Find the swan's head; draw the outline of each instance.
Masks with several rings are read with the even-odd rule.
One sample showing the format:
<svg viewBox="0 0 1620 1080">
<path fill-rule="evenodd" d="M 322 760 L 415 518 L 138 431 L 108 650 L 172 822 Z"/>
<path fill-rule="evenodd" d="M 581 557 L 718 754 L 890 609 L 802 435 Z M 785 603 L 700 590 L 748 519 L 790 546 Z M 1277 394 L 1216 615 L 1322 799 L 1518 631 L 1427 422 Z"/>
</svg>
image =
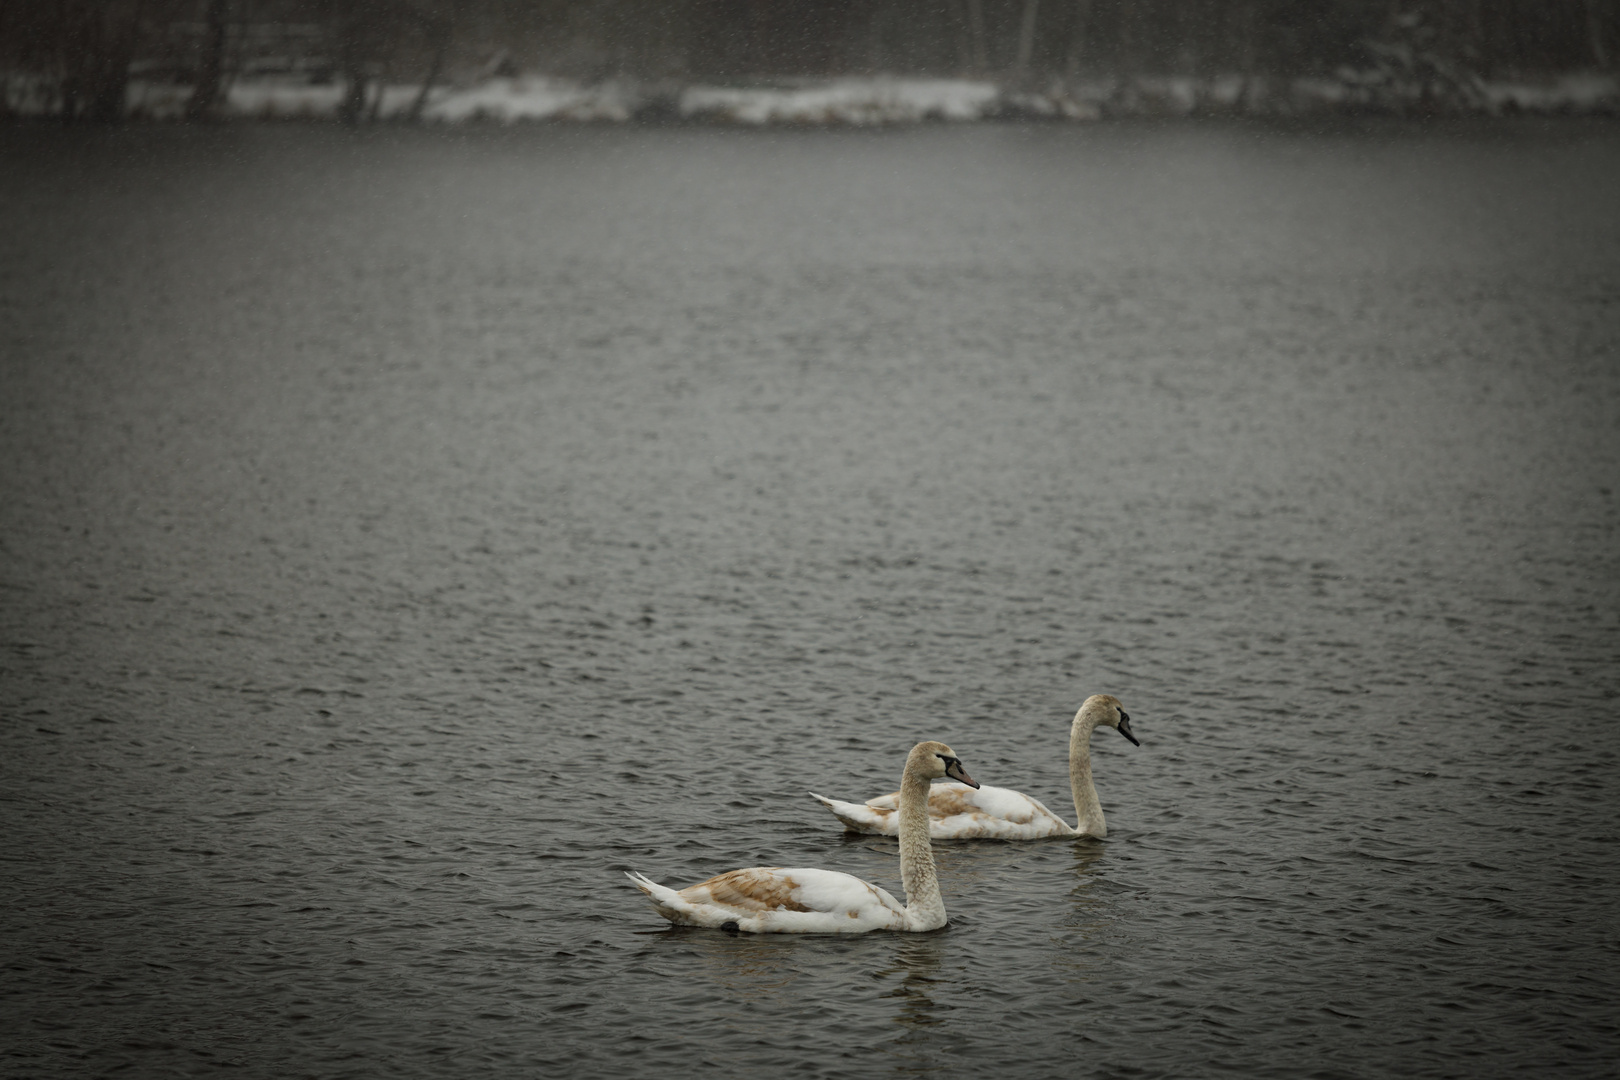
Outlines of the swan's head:
<svg viewBox="0 0 1620 1080">
<path fill-rule="evenodd" d="M 966 772 L 961 762 L 947 745 L 933 741 L 926 741 L 915 745 L 908 758 L 907 771 L 915 769 L 929 780 L 947 778 L 955 780 L 973 788 L 981 787 Z"/>
<path fill-rule="evenodd" d="M 1129 716 L 1118 699 L 1111 695 L 1101 694 L 1089 697 L 1083 704 L 1077 719 L 1084 717 L 1091 719 L 1095 725 L 1114 727 L 1122 735 L 1135 746 L 1141 745 L 1131 729 Z"/>
</svg>

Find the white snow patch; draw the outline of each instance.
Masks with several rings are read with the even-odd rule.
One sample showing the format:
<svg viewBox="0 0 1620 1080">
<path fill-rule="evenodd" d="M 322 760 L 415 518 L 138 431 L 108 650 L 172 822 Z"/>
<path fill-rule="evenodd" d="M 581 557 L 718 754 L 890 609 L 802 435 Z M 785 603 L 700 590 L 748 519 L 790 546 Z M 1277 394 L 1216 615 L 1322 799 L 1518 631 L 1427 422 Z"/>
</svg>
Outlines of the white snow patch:
<svg viewBox="0 0 1620 1080">
<path fill-rule="evenodd" d="M 222 111 L 225 115 L 267 119 L 326 118 L 335 116 L 345 88 L 339 84 L 313 85 L 293 80 L 265 79 L 249 81 L 237 81 L 230 86 L 225 94 Z"/>
<path fill-rule="evenodd" d="M 449 88 L 433 93 L 423 115 L 425 119 L 448 122 L 484 119 L 504 122 L 562 119 L 580 121 L 626 121 L 634 114 L 634 94 L 614 84 L 590 86 L 541 77 L 493 78 L 470 88 Z"/>
<path fill-rule="evenodd" d="M 1281 81 L 1227 74 L 1209 78 L 1161 77 L 1054 82 L 1043 89 L 1014 91 L 980 80 L 884 77 L 789 80 L 755 87 L 688 86 L 677 91 L 639 86 L 633 82 L 590 84 L 539 76 L 495 77 L 435 85 L 423 101 L 422 120 L 439 123 L 548 121 L 625 122 L 642 113 L 751 125 L 900 124 L 932 120 L 963 121 L 1016 116 L 1088 121 L 1105 116 L 1186 115 L 1212 109 L 1274 114 L 1360 109 L 1402 112 L 1426 101 L 1423 83 L 1382 72 L 1345 69 L 1328 76 Z M 1620 114 L 1620 80 L 1608 73 L 1576 73 L 1551 78 L 1471 82 L 1465 93 L 1441 101 L 1456 112 Z M 238 76 L 228 85 L 218 110 L 224 118 L 333 120 L 338 116 L 347 89 L 342 82 L 311 83 L 306 76 L 290 73 Z M 60 90 L 54 83 L 33 75 L 0 73 L 0 112 L 20 116 L 52 116 L 60 107 Z M 191 87 L 136 79 L 129 84 L 126 103 L 131 117 L 170 121 L 183 118 Z M 368 88 L 362 116 L 395 121 L 409 117 L 422 93 L 419 83 Z"/>
<path fill-rule="evenodd" d="M 965 80 L 872 78 L 868 79 L 843 79 L 776 88 L 689 87 L 680 95 L 678 107 L 681 116 L 721 119 L 747 124 L 800 123 L 880 124 L 913 122 L 931 119 L 964 121 L 980 119 L 995 108 L 1000 96 L 995 84 Z"/>
<path fill-rule="evenodd" d="M 1563 76 L 1551 82 L 1539 84 L 1517 83 L 1486 83 L 1482 88 L 1485 97 L 1498 110 L 1508 107 L 1531 112 L 1550 112 L 1566 110 L 1581 112 L 1594 111 L 1606 105 L 1613 106 L 1620 95 L 1620 87 L 1614 77 L 1595 73 L 1578 73 Z"/>
</svg>

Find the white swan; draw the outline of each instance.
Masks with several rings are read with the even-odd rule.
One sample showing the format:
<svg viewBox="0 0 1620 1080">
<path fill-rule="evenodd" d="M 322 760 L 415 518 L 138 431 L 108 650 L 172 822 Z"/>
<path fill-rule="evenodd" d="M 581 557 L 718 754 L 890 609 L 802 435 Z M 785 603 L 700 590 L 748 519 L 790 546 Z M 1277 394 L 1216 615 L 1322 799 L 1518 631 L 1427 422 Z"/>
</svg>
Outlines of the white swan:
<svg viewBox="0 0 1620 1080">
<path fill-rule="evenodd" d="M 1106 824 L 1091 774 L 1089 740 L 1097 726 L 1112 726 L 1134 745 L 1140 745 L 1130 727 L 1129 718 L 1118 699 L 1110 695 L 1094 695 L 1086 699 L 1075 715 L 1071 728 L 1069 755 L 1071 789 L 1078 816 L 1076 826 L 1072 828 L 1038 801 L 1019 792 L 1003 788 L 942 784 L 932 788 L 928 800 L 929 834 L 934 839 L 988 838 L 1022 840 L 1055 837 L 1106 837 Z M 896 792 L 857 804 L 829 799 L 812 792 L 811 796 L 824 804 L 853 832 L 896 835 Z"/>
<path fill-rule="evenodd" d="M 635 872 L 625 873 L 651 899 L 660 914 L 675 924 L 725 928 L 753 932 L 820 933 L 860 933 L 874 930 L 927 931 L 943 927 L 948 920 L 936 877 L 927 824 L 928 793 L 931 779 L 952 778 L 969 789 L 978 788 L 948 745 L 933 741 L 918 743 L 908 755 L 898 798 L 898 826 L 901 877 L 908 903 L 901 905 L 890 893 L 849 874 L 819 869 L 760 867 L 732 871 L 676 892 Z"/>
</svg>

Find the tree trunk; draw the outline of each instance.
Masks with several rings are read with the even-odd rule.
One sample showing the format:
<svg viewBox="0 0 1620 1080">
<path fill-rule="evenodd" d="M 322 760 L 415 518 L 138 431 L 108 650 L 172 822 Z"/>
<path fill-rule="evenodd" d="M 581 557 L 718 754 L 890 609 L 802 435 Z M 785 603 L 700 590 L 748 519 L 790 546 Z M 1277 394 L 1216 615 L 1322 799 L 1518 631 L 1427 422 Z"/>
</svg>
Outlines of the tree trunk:
<svg viewBox="0 0 1620 1080">
<path fill-rule="evenodd" d="M 1028 80 L 1033 49 L 1039 8 L 1039 0 L 1024 0 L 1017 51 L 1014 67 L 1015 80 L 1021 83 Z"/>
<path fill-rule="evenodd" d="M 440 19 L 429 28 L 434 38 L 434 49 L 429 69 L 420 90 L 409 109 L 406 118 L 411 123 L 419 122 L 432 88 L 441 75 L 443 64 L 453 32 L 453 26 L 448 19 Z"/>
<path fill-rule="evenodd" d="M 1238 0 L 1234 14 L 1238 62 L 1241 78 L 1241 86 L 1238 102 L 1240 109 L 1248 111 L 1254 103 L 1256 78 L 1258 65 L 1257 16 L 1254 0 Z"/>
<path fill-rule="evenodd" d="M 366 80 L 363 74 L 352 68 L 347 68 L 344 73 L 345 90 L 337 108 L 337 117 L 341 123 L 348 125 L 356 125 L 364 114 L 366 95 Z"/>
<path fill-rule="evenodd" d="M 1089 28 L 1092 0 L 1073 0 L 1072 19 L 1065 60 L 1065 75 L 1072 80 L 1079 76 Z"/>
<path fill-rule="evenodd" d="M 981 0 L 966 0 L 974 69 L 976 74 L 984 75 L 989 66 L 984 19 Z"/>
<path fill-rule="evenodd" d="M 136 2 L 124 25 L 118 25 L 116 13 L 112 17 L 110 27 L 106 16 L 102 17 L 101 51 L 92 61 L 94 66 L 87 118 L 95 122 L 114 123 L 123 120 L 126 110 L 130 66 L 133 59 L 142 5 Z"/>
<path fill-rule="evenodd" d="M 345 83 L 345 90 L 337 109 L 337 119 L 347 125 L 356 125 L 364 116 L 368 89 L 367 56 L 371 36 L 370 28 L 365 22 L 366 14 L 362 12 L 340 12 L 338 54 L 339 68 Z"/>
<path fill-rule="evenodd" d="M 187 105 L 186 116 L 188 120 L 202 120 L 212 116 L 221 96 L 224 68 L 224 56 L 227 37 L 229 0 L 209 0 L 205 15 L 205 37 L 201 61 L 192 95 Z"/>
<path fill-rule="evenodd" d="M 1133 81 L 1140 73 L 1140 58 L 1138 52 L 1135 11 L 1129 5 L 1120 5 L 1117 14 L 1117 37 L 1115 55 L 1115 63 L 1116 71 L 1122 83 L 1128 80 Z"/>
<path fill-rule="evenodd" d="M 885 10 L 881 0 L 871 0 L 869 8 L 866 50 L 866 66 L 872 75 L 881 73 L 885 60 L 884 39 L 885 21 Z"/>
<path fill-rule="evenodd" d="M 374 86 L 366 119 L 370 123 L 377 123 L 381 118 L 386 90 L 391 74 L 387 65 L 385 64 L 374 81 Z"/>
<path fill-rule="evenodd" d="M 1601 6 L 1601 0 L 1585 0 L 1585 10 L 1589 42 L 1594 62 L 1601 69 L 1607 69 L 1610 61 L 1604 38 L 1604 30 Z"/>
<path fill-rule="evenodd" d="M 73 28 L 69 34 L 64 77 L 62 83 L 62 119 L 67 122 L 82 120 L 109 123 L 121 121 L 125 117 L 130 66 L 137 45 L 143 0 L 134 0 L 128 3 L 85 3 L 68 17 Z"/>
</svg>

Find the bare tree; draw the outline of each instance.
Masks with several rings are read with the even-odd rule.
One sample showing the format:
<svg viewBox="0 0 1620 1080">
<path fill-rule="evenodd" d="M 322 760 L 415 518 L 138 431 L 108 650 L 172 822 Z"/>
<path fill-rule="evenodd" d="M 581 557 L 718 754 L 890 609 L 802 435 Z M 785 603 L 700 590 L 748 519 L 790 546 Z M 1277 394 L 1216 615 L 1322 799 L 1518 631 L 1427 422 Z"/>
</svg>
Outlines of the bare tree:
<svg viewBox="0 0 1620 1080">
<path fill-rule="evenodd" d="M 1024 0 L 1020 24 L 1018 42 L 1013 70 L 1015 81 L 1024 82 L 1028 80 L 1031 60 L 1035 43 L 1037 22 L 1039 11 L 1039 0 Z"/>
<path fill-rule="evenodd" d="M 1092 0 L 1072 0 L 1071 20 L 1065 55 L 1065 76 L 1071 80 L 1077 78 L 1081 68 L 1082 60 L 1088 41 L 1092 8 Z"/>
<path fill-rule="evenodd" d="M 347 124 L 377 119 L 380 114 L 385 79 L 402 38 L 418 25 L 417 10 L 410 0 L 324 0 L 325 17 L 334 45 L 335 61 L 345 87 L 336 112 L 340 121 Z"/>
<path fill-rule="evenodd" d="M 1527 72 L 1614 67 L 1620 43 L 1618 0 L 1066 0 L 1044 4 L 1037 0 L 824 0 L 796 5 L 764 0 L 0 0 L 0 70 L 27 75 L 35 97 L 69 120 L 116 121 L 125 115 L 133 63 L 147 71 L 189 70 L 193 88 L 185 113 L 196 120 L 215 113 L 250 41 L 274 41 L 292 56 L 295 70 L 329 69 L 343 82 L 340 116 L 352 124 L 382 115 L 381 81 L 390 74 L 421 75 L 421 85 L 400 115 L 417 120 L 451 67 L 503 54 L 512 66 L 547 65 L 556 73 L 680 78 L 873 70 L 994 73 L 1025 83 L 1049 67 L 1075 79 L 1083 69 L 1113 71 L 1127 107 L 1138 75 L 1157 70 L 1242 75 L 1244 103 L 1255 107 L 1263 78 L 1372 67 L 1387 74 L 1387 86 L 1434 87 L 1445 107 L 1470 108 L 1484 74 L 1505 69 Z"/>
<path fill-rule="evenodd" d="M 204 37 L 202 54 L 192 94 L 187 104 L 186 115 L 189 120 L 206 119 L 213 115 L 222 95 L 224 74 L 224 59 L 228 32 L 229 0 L 208 0 L 204 18 Z"/>
<path fill-rule="evenodd" d="M 407 119 L 414 123 L 420 120 L 432 89 L 442 74 L 445 60 L 454 33 L 454 23 L 449 16 L 424 9 L 420 14 L 421 26 L 430 43 L 431 58 L 425 78 L 407 113 Z"/>
<path fill-rule="evenodd" d="M 983 12 L 981 0 L 965 0 L 967 10 L 974 71 L 980 75 L 989 70 L 989 61 Z"/>
<path fill-rule="evenodd" d="M 1239 101 L 1245 108 L 1253 102 L 1259 70 L 1259 20 L 1256 8 L 1258 0 L 1235 0 L 1228 11 L 1239 71 L 1242 81 Z"/>
<path fill-rule="evenodd" d="M 103 3 L 84 0 L 70 0 L 60 6 L 61 117 L 66 121 L 114 122 L 124 118 L 126 107 L 130 66 L 138 44 L 144 0 L 109 0 Z"/>
<path fill-rule="evenodd" d="M 1584 0 L 1587 37 L 1594 63 L 1601 69 L 1606 69 L 1610 62 L 1609 54 L 1605 43 L 1603 7 L 1602 0 Z"/>
</svg>

